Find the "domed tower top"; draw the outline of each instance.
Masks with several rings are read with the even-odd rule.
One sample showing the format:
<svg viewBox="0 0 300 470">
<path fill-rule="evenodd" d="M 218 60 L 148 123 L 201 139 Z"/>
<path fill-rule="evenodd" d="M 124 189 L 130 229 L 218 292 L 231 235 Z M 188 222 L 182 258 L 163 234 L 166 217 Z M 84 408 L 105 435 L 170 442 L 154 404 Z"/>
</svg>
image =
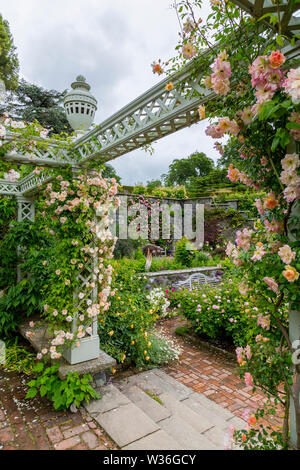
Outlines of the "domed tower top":
<svg viewBox="0 0 300 470">
<path fill-rule="evenodd" d="M 79 133 L 83 133 L 88 130 L 93 122 L 95 113 L 97 109 L 97 101 L 94 96 L 90 92 L 90 85 L 86 81 L 85 77 L 81 75 L 77 76 L 76 81 L 71 84 L 72 90 L 68 92 L 64 99 L 64 107 L 68 121 L 72 128 Z"/>
</svg>

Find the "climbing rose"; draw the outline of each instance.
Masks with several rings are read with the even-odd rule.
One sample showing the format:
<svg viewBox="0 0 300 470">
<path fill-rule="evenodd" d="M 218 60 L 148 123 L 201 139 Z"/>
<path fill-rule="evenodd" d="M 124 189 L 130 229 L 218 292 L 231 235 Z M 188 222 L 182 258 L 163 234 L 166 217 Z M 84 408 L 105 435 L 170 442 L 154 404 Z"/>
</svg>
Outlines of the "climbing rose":
<svg viewBox="0 0 300 470">
<path fill-rule="evenodd" d="M 163 70 L 159 62 L 158 63 L 154 62 L 151 64 L 152 70 L 152 72 L 155 74 L 161 75 L 163 72 Z"/>
<path fill-rule="evenodd" d="M 248 386 L 253 386 L 253 379 L 251 374 L 247 372 L 245 374 L 245 384 Z"/>
<path fill-rule="evenodd" d="M 8 171 L 10 172 L 4 174 L 4 179 L 8 181 L 13 182 L 17 181 L 20 177 L 20 173 L 12 169 Z"/>
<path fill-rule="evenodd" d="M 187 42 L 189 43 L 184 44 L 182 48 L 182 53 L 184 57 L 189 59 L 196 55 L 196 48 L 191 42 Z"/>
<path fill-rule="evenodd" d="M 228 170 L 227 176 L 231 182 L 237 182 L 239 179 L 239 170 L 234 168 L 232 164 L 230 164 Z"/>
<path fill-rule="evenodd" d="M 284 159 L 281 160 L 281 165 L 283 169 L 290 172 L 296 170 L 300 165 L 299 155 L 295 153 L 291 154 L 287 154 Z"/>
<path fill-rule="evenodd" d="M 288 264 L 289 264 L 295 259 L 296 253 L 292 251 L 289 245 L 285 245 L 279 248 L 278 254 L 280 257 L 283 263 Z"/>
<path fill-rule="evenodd" d="M 278 203 L 273 192 L 270 192 L 268 195 L 268 197 L 264 199 L 264 208 L 267 209 L 274 209 L 277 205 L 278 207 Z"/>
<path fill-rule="evenodd" d="M 298 184 L 296 185 L 290 185 L 285 189 L 283 193 L 284 195 L 284 199 L 288 202 L 292 202 L 296 199 L 300 199 L 300 188 Z"/>
<path fill-rule="evenodd" d="M 276 51 L 272 51 L 271 55 L 270 53 L 269 62 L 271 67 L 275 69 L 279 67 L 284 63 L 286 59 L 284 55 L 278 50 Z"/>
<path fill-rule="evenodd" d="M 299 278 L 299 274 L 295 268 L 289 265 L 288 265 L 284 267 L 286 268 L 285 269 L 282 274 L 289 282 L 293 282 L 297 280 Z"/>
<path fill-rule="evenodd" d="M 167 91 L 171 91 L 174 87 L 172 82 L 168 83 L 165 87 L 166 92 Z"/>
<path fill-rule="evenodd" d="M 245 107 L 241 113 L 241 118 L 245 125 L 249 125 L 253 121 L 254 115 L 252 108 L 253 107 L 247 107 L 246 109 Z"/>
<path fill-rule="evenodd" d="M 205 119 L 205 106 L 200 105 L 198 109 L 198 112 L 201 120 Z"/>
<path fill-rule="evenodd" d="M 274 293 L 278 294 L 278 290 L 279 291 L 277 282 L 272 278 L 268 277 L 264 277 L 263 279 L 264 281 L 268 286 Z"/>
<path fill-rule="evenodd" d="M 287 94 L 291 97 L 294 104 L 298 104 L 300 101 L 300 67 L 296 68 L 298 69 L 292 69 L 288 72 L 287 79 L 285 80 L 283 85 Z"/>
</svg>

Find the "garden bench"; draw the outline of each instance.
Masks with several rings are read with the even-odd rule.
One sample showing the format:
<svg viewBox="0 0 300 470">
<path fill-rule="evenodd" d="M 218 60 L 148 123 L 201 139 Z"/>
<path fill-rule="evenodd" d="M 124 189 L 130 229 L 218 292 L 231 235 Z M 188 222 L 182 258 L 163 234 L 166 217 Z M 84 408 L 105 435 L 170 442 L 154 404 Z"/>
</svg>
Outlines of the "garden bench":
<svg viewBox="0 0 300 470">
<path fill-rule="evenodd" d="M 190 289 L 197 288 L 197 286 L 199 286 L 203 284 L 211 284 L 215 285 L 219 283 L 220 282 L 220 278 L 219 278 L 214 275 L 213 277 L 209 277 L 201 273 L 196 273 L 191 275 L 185 280 L 174 283 L 174 287 L 180 287 L 184 288 L 185 287 Z"/>
</svg>

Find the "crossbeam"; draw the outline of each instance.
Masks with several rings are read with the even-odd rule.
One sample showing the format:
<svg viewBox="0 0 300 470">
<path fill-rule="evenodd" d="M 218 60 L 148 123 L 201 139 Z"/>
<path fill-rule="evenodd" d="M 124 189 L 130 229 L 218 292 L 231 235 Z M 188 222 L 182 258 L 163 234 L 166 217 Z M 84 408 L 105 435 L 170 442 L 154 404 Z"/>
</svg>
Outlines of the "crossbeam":
<svg viewBox="0 0 300 470">
<path fill-rule="evenodd" d="M 31 150 L 23 153 L 16 150 L 9 151 L 1 158 L 5 161 L 22 164 L 38 165 L 48 167 L 60 167 L 67 166 L 74 163 L 74 158 L 71 158 L 68 148 L 61 148 L 59 142 L 49 139 L 43 139 L 39 137 L 34 137 L 32 140 L 37 143 L 42 143 L 42 146 L 33 145 Z M 2 144 L 6 144 L 15 141 L 20 141 L 24 139 L 21 134 L 13 132 L 8 132 Z"/>
<path fill-rule="evenodd" d="M 96 159 L 105 162 L 157 140 L 182 128 L 190 126 L 199 120 L 197 109 L 199 105 L 208 101 L 216 95 L 211 91 L 204 88 L 201 84 L 201 74 L 195 77 L 190 66 L 182 72 L 172 77 L 166 78 L 116 113 L 94 129 L 76 141 L 74 147 L 81 155 L 80 165 L 85 165 L 88 161 Z M 171 80 L 175 88 L 168 92 L 165 88 Z"/>
<path fill-rule="evenodd" d="M 248 13 L 255 18 L 258 19 L 267 14 L 272 14 L 279 15 L 281 22 L 281 34 L 291 37 L 295 34 L 299 34 L 300 24 L 299 17 L 292 16 L 296 11 L 300 10 L 300 6 L 297 1 L 293 3 L 288 0 L 282 0 L 275 2 L 271 0 L 230 0 L 236 5 Z M 267 16 L 262 20 L 275 30 L 277 29 L 277 24 L 273 25 L 270 22 L 270 16 Z"/>
</svg>

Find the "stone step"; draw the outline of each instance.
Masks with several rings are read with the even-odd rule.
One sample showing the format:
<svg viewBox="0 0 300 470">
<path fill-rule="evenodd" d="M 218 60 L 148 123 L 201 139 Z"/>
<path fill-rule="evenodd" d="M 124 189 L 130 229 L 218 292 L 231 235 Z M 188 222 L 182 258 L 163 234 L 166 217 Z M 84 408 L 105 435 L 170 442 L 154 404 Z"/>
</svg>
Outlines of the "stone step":
<svg viewBox="0 0 300 470">
<path fill-rule="evenodd" d="M 122 450 L 211 450 L 224 449 L 224 444 L 231 423 L 237 428 L 245 427 L 245 423 L 228 411 L 224 409 L 204 396 L 195 392 L 166 374 L 159 370 L 152 370 L 124 379 L 115 385 L 108 385 L 97 389 L 102 396 L 101 400 L 95 400 L 85 405 L 86 410 L 104 429 Z"/>
<path fill-rule="evenodd" d="M 202 434 L 189 424 L 189 420 L 187 420 L 174 413 L 175 414 L 171 417 L 159 422 L 159 424 L 164 431 L 169 435 L 173 437 L 184 450 L 214 450 L 223 449 L 223 446 L 219 446 L 211 440 Z"/>
<path fill-rule="evenodd" d="M 129 399 L 155 422 L 157 423 L 171 416 L 171 412 L 161 403 L 159 398 L 155 396 L 150 396 L 137 386 L 134 385 L 130 387 L 123 390 L 123 394 Z"/>
<path fill-rule="evenodd" d="M 121 449 L 123 450 L 183 450 L 183 448 L 168 434 L 164 430 L 159 430 L 154 433 L 149 435 L 126 446 Z"/>
<path fill-rule="evenodd" d="M 162 373 L 159 375 L 156 369 L 151 370 L 134 376 L 129 377 L 121 386 L 126 387 L 135 385 L 142 389 L 142 390 L 147 391 L 154 395 L 159 397 L 163 393 L 170 393 L 176 397 L 180 401 L 188 398 L 193 393 L 193 390 L 178 382 L 175 379 L 174 382 L 169 380 L 169 375 Z"/>
</svg>

